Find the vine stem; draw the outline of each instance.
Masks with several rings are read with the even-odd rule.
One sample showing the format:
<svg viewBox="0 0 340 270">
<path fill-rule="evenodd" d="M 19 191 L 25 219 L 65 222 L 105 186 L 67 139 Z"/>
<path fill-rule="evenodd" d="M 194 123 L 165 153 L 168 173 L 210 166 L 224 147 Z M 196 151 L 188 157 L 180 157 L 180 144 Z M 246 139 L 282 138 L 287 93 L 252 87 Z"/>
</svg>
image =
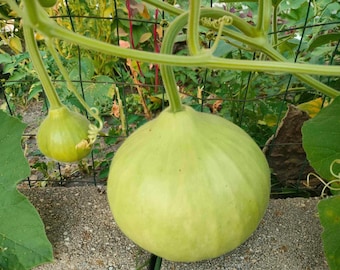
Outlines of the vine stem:
<svg viewBox="0 0 340 270">
<path fill-rule="evenodd" d="M 177 88 L 176 80 L 174 74 L 172 66 L 166 65 L 161 65 L 160 68 L 164 86 L 169 99 L 170 111 L 174 112 L 182 111 L 183 107 L 181 101 Z M 166 31 L 163 40 L 161 49 L 161 53 L 166 54 L 171 54 L 172 52 L 173 46 L 176 40 L 177 35 L 188 22 L 188 16 L 191 16 L 188 12 L 177 16 Z M 193 49 L 200 55 L 206 55 L 212 57 L 214 51 L 217 47 L 218 41 L 222 32 L 223 26 L 225 22 L 222 20 L 219 25 L 219 29 L 217 38 L 213 46 L 210 50 L 203 51 L 199 51 L 198 44 L 192 45 L 196 48 Z M 198 36 L 194 35 L 188 38 L 194 39 Z M 192 20 L 196 23 L 200 18 Z M 190 12 L 197 12 L 197 10 L 193 9 L 195 10 L 190 10 Z M 197 14 L 193 16 L 199 16 L 199 13 Z"/>
<path fill-rule="evenodd" d="M 293 73 L 295 74 L 293 75 L 310 86 L 329 97 L 334 98 L 340 95 L 339 91 L 337 91 L 331 87 L 328 86 L 321 82 L 306 74 Z M 268 43 L 267 45 L 262 47 L 262 51 L 272 59 L 276 60 L 277 61 L 283 61 L 281 62 L 287 61 L 284 57 L 271 46 Z"/>
<path fill-rule="evenodd" d="M 200 10 L 207 12 L 208 9 L 212 12 L 208 13 L 212 15 L 204 15 L 208 17 L 211 16 L 214 18 L 217 18 L 225 16 L 228 16 L 232 18 L 234 26 L 244 34 L 248 36 L 252 36 L 253 37 L 258 36 L 257 29 L 236 15 L 232 13 L 225 10 L 212 8 L 206 9 L 208 8 L 203 8 Z M 163 10 L 170 13 L 170 14 L 178 16 L 179 15 L 183 14 L 185 11 L 181 9 L 176 8 L 166 2 L 157 0 L 144 0 L 143 2 L 147 3 Z"/>
<path fill-rule="evenodd" d="M 250 71 L 275 72 L 297 73 L 334 76 L 340 76 L 340 66 L 324 66 L 308 64 L 300 64 L 284 62 L 282 63 L 276 63 L 272 61 L 260 61 L 229 59 L 222 59 L 206 54 L 202 54 L 191 56 L 184 56 L 160 54 L 156 54 L 152 52 L 147 52 L 123 48 L 97 40 L 86 37 L 68 30 L 60 26 L 54 21 L 50 19 L 45 11 L 40 7 L 36 9 L 32 8 L 31 1 L 25 0 L 30 2 L 26 9 L 25 20 L 31 27 L 36 29 L 48 37 L 53 37 L 83 46 L 85 48 L 118 57 L 134 59 L 147 62 L 170 65 L 177 66 L 182 66 L 203 67 L 235 70 Z M 201 9 L 201 17 L 205 11 L 205 17 L 209 14 L 215 14 L 215 16 L 229 15 L 229 13 L 216 9 Z M 253 33 L 254 28 L 248 28 L 247 32 Z M 233 21 L 235 23 L 234 15 L 232 15 Z M 247 29 L 243 29 L 245 32 Z"/>
<path fill-rule="evenodd" d="M 32 28 L 24 24 L 23 29 L 24 36 L 27 48 L 29 52 L 32 62 L 41 82 L 48 100 L 50 104 L 50 109 L 55 109 L 63 107 L 62 103 L 57 95 L 49 77 L 45 68 L 42 60 L 34 37 L 34 33 Z"/>
<path fill-rule="evenodd" d="M 199 0 L 190 0 L 189 3 L 188 27 L 187 43 L 189 51 L 191 55 L 197 55 L 200 53 L 201 47 L 200 49 L 199 36 L 199 29 L 200 9 L 200 5 L 201 1 Z"/>
<path fill-rule="evenodd" d="M 22 13 L 24 22 L 33 28 L 38 30 L 48 37 L 54 37 L 74 43 L 95 51 L 118 57 L 134 59 L 154 63 L 178 66 L 191 66 L 200 67 L 202 66 L 215 69 L 223 69 L 249 71 L 270 72 L 281 72 L 292 73 L 308 84 L 312 81 L 315 89 L 331 97 L 339 96 L 339 92 L 305 74 L 309 74 L 335 76 L 340 76 L 340 67 L 336 66 L 322 66 L 318 65 L 290 63 L 285 58 L 279 57 L 284 61 L 279 63 L 272 61 L 260 61 L 229 59 L 221 59 L 210 54 L 201 54 L 190 56 L 183 56 L 160 54 L 156 55 L 150 52 L 144 52 L 123 48 L 79 35 L 60 26 L 54 21 L 50 19 L 45 11 L 33 1 L 29 0 L 23 0 L 25 8 Z M 225 11 L 217 9 L 201 9 L 201 16 L 210 16 L 214 18 L 228 15 L 232 17 L 234 26 L 242 32 L 234 31 L 228 28 L 224 29 L 223 33 L 228 35 L 232 38 L 239 40 L 249 45 L 262 51 L 263 46 L 269 44 L 262 38 L 257 38 L 259 35 L 257 30 L 236 16 Z M 164 3 L 163 5 L 172 12 L 179 15 L 184 12 L 176 8 L 169 8 L 170 5 Z M 154 2 L 161 7 L 162 1 L 148 0 L 144 1 L 148 3 Z M 15 6 L 12 0 L 6 0 L 11 6 Z"/>
<path fill-rule="evenodd" d="M 224 28 L 223 34 L 259 50 L 265 53 L 272 59 L 284 63 L 288 63 L 288 60 L 286 59 L 269 45 L 267 38 L 261 34 L 262 31 L 267 32 L 270 24 L 270 12 L 272 4 L 270 0 L 261 0 L 259 4 L 259 9 L 261 16 L 257 24 L 256 29 L 248 24 L 244 25 L 244 21 L 232 14 L 222 10 L 206 10 L 204 16 L 215 18 L 223 16 L 223 14 L 230 16 L 233 20 L 233 25 L 243 33 L 237 32 L 228 28 Z M 321 82 L 306 74 L 299 73 L 295 73 L 293 66 L 289 72 L 292 73 L 302 81 L 311 86 L 320 92 L 333 98 L 339 95 L 339 92 Z M 183 10 L 177 9 L 165 2 L 154 0 L 145 0 L 143 1 L 165 10 L 175 15 L 183 14 Z M 319 74 L 311 72 L 309 74 L 333 76 L 332 75 L 329 68 L 325 65 L 326 70 L 320 71 Z M 273 27 L 277 26 L 276 16 L 277 18 L 277 7 L 274 7 L 274 16 Z M 274 44 L 276 47 L 277 39 L 277 34 L 274 30 Z M 324 71 L 328 74 L 320 74 Z M 233 69 L 231 64 L 229 69 Z M 274 66 L 275 71 L 279 71 Z M 219 68 L 224 69 L 221 66 Z M 335 77 L 340 75 L 339 73 Z"/>
<path fill-rule="evenodd" d="M 258 18 L 256 28 L 258 33 L 261 33 L 262 36 L 267 36 L 267 35 L 269 31 L 271 17 L 272 5 L 272 1 L 270 0 L 259 0 L 258 3 Z"/>
<path fill-rule="evenodd" d="M 161 75 L 166 92 L 168 97 L 169 103 L 169 110 L 175 113 L 176 112 L 184 110 L 182 104 L 179 94 L 177 90 L 177 86 L 173 70 L 171 66 L 167 65 L 160 65 L 160 69 Z M 178 20 L 180 22 L 186 19 L 186 13 L 177 17 L 165 32 L 161 48 L 160 53 L 167 54 L 172 54 L 173 45 L 173 41 L 176 36 L 181 29 L 176 28 Z"/>
<path fill-rule="evenodd" d="M 74 95 L 81 104 L 86 110 L 99 124 L 99 125 L 98 129 L 101 130 L 103 126 L 102 120 L 100 118 L 97 111 L 92 108 L 90 108 L 78 92 L 76 88 L 72 82 L 69 76 L 67 71 L 64 67 L 53 44 L 53 40 L 50 38 L 45 38 L 45 41 L 48 48 L 52 55 L 52 56 L 56 63 L 60 71 L 66 82 L 68 88 Z"/>
<path fill-rule="evenodd" d="M 273 40 L 272 44 L 276 47 L 277 45 L 278 47 L 278 31 L 277 33 L 278 29 L 277 27 L 278 13 L 278 7 L 276 4 L 273 8 L 273 13 L 272 24 Z"/>
</svg>

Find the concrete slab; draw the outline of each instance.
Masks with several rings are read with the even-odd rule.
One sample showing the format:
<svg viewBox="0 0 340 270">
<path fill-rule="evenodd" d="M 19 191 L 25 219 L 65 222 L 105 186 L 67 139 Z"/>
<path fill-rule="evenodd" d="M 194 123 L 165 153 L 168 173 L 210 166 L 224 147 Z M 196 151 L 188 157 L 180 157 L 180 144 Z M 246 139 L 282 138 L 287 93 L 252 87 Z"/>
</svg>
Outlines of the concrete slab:
<svg viewBox="0 0 340 270">
<path fill-rule="evenodd" d="M 71 188 L 56 188 L 28 189 L 20 190 L 28 197 L 38 210 L 44 222 L 48 236 L 54 248 L 55 262 L 34 268 L 37 270 L 60 270 L 71 269 L 94 270 L 98 269 L 117 270 L 147 269 L 146 263 L 149 258 L 149 254 L 135 245 L 120 232 L 111 215 L 105 194 L 102 190 L 95 187 L 73 187 Z M 318 198 L 295 198 L 289 199 L 271 200 L 268 210 L 258 229 L 245 243 L 231 253 L 212 260 L 194 263 L 176 263 L 163 260 L 161 270 L 175 270 L 240 269 L 288 269 L 293 270 L 310 269 L 323 270 L 328 268 L 323 252 L 321 238 L 322 229 L 318 220 L 316 206 L 318 202 Z"/>
</svg>

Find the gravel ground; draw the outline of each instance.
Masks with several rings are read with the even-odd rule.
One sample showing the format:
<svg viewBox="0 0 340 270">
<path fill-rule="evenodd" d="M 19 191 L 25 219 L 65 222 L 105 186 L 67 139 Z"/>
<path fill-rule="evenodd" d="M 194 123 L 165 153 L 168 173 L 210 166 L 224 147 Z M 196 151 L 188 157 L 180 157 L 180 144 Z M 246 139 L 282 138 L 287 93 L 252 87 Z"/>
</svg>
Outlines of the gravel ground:
<svg viewBox="0 0 340 270">
<path fill-rule="evenodd" d="M 143 264 L 148 260 L 149 254 L 136 246 L 119 231 L 113 219 L 109 209 L 105 193 L 95 187 L 73 187 L 67 188 L 21 189 L 39 211 L 46 227 L 47 235 L 53 245 L 55 259 L 53 263 L 36 267 L 35 270 L 60 270 L 71 269 L 94 270 L 98 269 L 117 270 L 147 269 Z M 317 215 L 316 207 L 318 199 L 293 198 L 295 199 L 271 200 L 268 210 L 258 229 L 246 242 L 233 252 L 212 260 L 195 263 L 175 263 L 163 260 L 161 270 L 173 270 L 244 269 L 261 269 L 319 270 L 328 269 L 323 253 L 320 235 L 322 231 Z"/>
</svg>

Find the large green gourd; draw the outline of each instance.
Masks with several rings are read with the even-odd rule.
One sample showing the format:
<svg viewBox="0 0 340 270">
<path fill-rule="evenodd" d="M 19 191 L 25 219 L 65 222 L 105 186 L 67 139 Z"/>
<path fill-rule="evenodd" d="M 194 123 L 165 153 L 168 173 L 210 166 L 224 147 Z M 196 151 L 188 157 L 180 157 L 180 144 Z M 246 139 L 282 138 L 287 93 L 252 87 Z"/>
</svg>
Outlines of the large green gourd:
<svg viewBox="0 0 340 270">
<path fill-rule="evenodd" d="M 111 164 L 107 189 L 109 203 L 117 224 L 126 235 L 142 248 L 168 260 L 189 262 L 217 257 L 238 247 L 254 232 L 265 212 L 269 201 L 270 187 L 270 173 L 265 157 L 254 141 L 238 126 L 218 116 L 198 112 L 185 105 L 182 111 L 176 112 L 166 109 L 155 119 L 142 126 L 125 141 L 116 154 Z"/>
</svg>

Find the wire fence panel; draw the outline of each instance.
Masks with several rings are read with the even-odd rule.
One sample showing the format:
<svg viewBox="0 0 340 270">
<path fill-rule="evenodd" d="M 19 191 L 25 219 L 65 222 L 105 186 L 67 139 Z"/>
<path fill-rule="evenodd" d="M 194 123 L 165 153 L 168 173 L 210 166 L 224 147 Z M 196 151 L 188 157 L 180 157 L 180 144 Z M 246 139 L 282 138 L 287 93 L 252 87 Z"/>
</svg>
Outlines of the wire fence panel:
<svg viewBox="0 0 340 270">
<path fill-rule="evenodd" d="M 15 52 L 11 46 L 1 46 L 3 63 L 1 67 L 1 107 L 29 124 L 23 138 L 23 146 L 31 167 L 32 175 L 22 183 L 32 186 L 57 185 L 105 185 L 111 159 L 126 137 L 141 125 L 157 116 L 169 104 L 160 77 L 159 65 L 111 56 L 89 50 L 63 40 L 56 40 L 55 45 L 73 83 L 89 105 L 98 108 L 105 122 L 104 129 L 89 157 L 76 164 L 62 164 L 48 159 L 41 154 L 36 145 L 35 138 L 38 126 L 48 111 L 48 103 L 44 96 L 41 85 L 24 50 Z M 294 75 L 286 74 L 211 69 L 204 67 L 175 67 L 174 70 L 182 101 L 198 110 L 219 115 L 237 124 L 249 133 L 265 152 L 272 171 L 272 193 L 278 196 L 316 194 L 320 183 L 314 183 L 314 191 L 306 188 L 303 184 L 307 174 L 312 170 L 307 161 L 302 146 L 301 125 L 330 100 Z M 159 53 L 164 32 L 175 16 L 139 1 L 128 0 L 86 1 L 65 0 L 49 11 L 50 17 L 63 27 L 87 37 L 129 49 Z M 268 36 L 277 51 L 290 62 L 335 65 L 339 65 L 339 33 L 340 17 L 338 3 L 327 1 L 297 1 L 290 4 L 284 1 L 276 7 L 272 19 L 277 21 Z M 85 110 L 68 90 L 66 83 L 45 47 L 43 38 L 37 32 L 36 37 L 46 66 L 61 99 L 68 107 L 86 114 Z M 236 40 L 222 35 L 214 55 L 229 59 L 270 60 L 266 52 L 248 47 Z M 229 11 L 251 25 L 257 17 L 257 3 L 221 3 L 217 1 L 201 1 L 204 6 Z M 3 36 L 22 38 L 20 19 L 2 21 Z M 210 49 L 216 38 L 216 32 L 202 26 L 199 30 L 200 46 L 205 49 Z M 178 36 L 173 50 L 173 54 L 188 55 L 188 49 L 186 44 L 187 32 L 185 27 Z M 312 76 L 316 80 L 336 89 L 340 89 L 338 77 Z M 182 9 L 188 9 L 188 1 L 176 1 Z"/>
</svg>

